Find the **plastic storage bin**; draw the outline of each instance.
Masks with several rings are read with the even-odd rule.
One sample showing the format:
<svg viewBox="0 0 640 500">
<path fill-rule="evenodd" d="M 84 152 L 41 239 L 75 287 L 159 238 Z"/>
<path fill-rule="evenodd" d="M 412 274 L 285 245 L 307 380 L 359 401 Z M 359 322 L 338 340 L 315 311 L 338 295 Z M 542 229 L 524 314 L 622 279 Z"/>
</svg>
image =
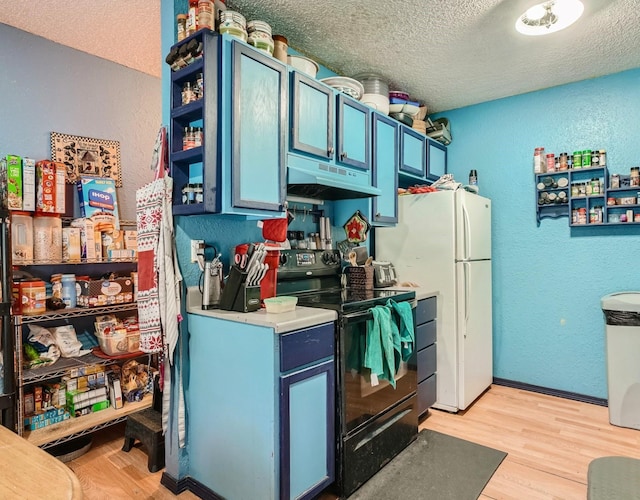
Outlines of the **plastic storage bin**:
<svg viewBox="0 0 640 500">
<path fill-rule="evenodd" d="M 30 213 L 26 212 L 13 212 L 11 218 L 11 240 L 12 260 L 13 264 L 17 264 L 28 263 L 33 260 L 33 219 Z"/>
<path fill-rule="evenodd" d="M 107 356 L 118 356 L 129 353 L 129 346 L 128 337 L 126 332 L 114 332 L 107 335 L 103 335 L 98 332 L 95 333 L 101 349 Z"/>
<path fill-rule="evenodd" d="M 600 300 L 606 323 L 606 345 L 609 419 L 611 424 L 640 430 L 640 292 L 633 291 L 610 294 Z"/>
</svg>

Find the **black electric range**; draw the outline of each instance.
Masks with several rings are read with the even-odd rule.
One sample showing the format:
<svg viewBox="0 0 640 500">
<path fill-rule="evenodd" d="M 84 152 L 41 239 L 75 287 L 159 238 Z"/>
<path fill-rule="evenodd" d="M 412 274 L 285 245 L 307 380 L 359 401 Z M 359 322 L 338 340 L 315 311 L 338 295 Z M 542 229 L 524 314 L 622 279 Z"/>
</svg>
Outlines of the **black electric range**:
<svg viewBox="0 0 640 500">
<path fill-rule="evenodd" d="M 399 302 L 411 302 L 415 322 L 415 292 L 389 289 L 351 289 L 343 286 L 342 263 L 338 250 L 283 250 L 281 254 L 277 277 L 277 295 L 296 295 L 300 306 L 325 308 L 338 311 L 335 334 L 336 412 L 336 477 L 334 489 L 342 498 L 350 495 L 416 438 L 418 425 L 416 391 L 417 383 L 416 351 L 407 361 L 401 363 L 396 373 L 394 386 L 384 380 L 374 382 L 369 369 L 364 366 L 363 358 L 367 345 L 369 321 L 374 316 L 370 310 L 375 306 L 386 305 L 389 299 Z"/>
</svg>

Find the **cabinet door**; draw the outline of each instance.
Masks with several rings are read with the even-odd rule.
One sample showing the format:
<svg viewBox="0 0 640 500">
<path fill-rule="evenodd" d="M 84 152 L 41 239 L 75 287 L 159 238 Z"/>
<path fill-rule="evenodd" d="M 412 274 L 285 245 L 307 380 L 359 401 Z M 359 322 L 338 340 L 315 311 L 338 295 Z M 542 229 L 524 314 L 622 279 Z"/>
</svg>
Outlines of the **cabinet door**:
<svg viewBox="0 0 640 500">
<path fill-rule="evenodd" d="M 278 211 L 282 211 L 286 195 L 286 163 L 287 87 L 288 69 L 276 60 L 238 42 L 233 42 L 232 93 L 232 177 L 232 207 Z"/>
<path fill-rule="evenodd" d="M 337 95 L 337 163 L 369 170 L 370 162 L 370 130 L 369 126 L 370 118 L 370 111 L 368 107 L 349 98 L 342 94 Z"/>
<path fill-rule="evenodd" d="M 435 181 L 439 179 L 443 175 L 447 173 L 447 148 L 442 144 L 427 137 L 427 179 Z"/>
<path fill-rule="evenodd" d="M 400 144 L 401 150 L 399 171 L 405 173 L 410 174 L 418 177 L 425 178 L 426 174 L 426 137 L 404 125 L 400 125 L 400 131 L 401 140 Z"/>
<path fill-rule="evenodd" d="M 325 160 L 334 156 L 334 145 L 333 141 L 334 133 L 333 121 L 334 117 L 333 107 L 334 95 L 331 89 L 312 79 L 297 72 L 292 72 L 292 117 L 290 149 L 295 152 L 305 153 Z"/>
<path fill-rule="evenodd" d="M 280 382 L 281 405 L 280 410 L 280 499 L 314 498 L 334 480 L 334 467 L 335 445 L 334 426 L 335 412 L 334 407 L 335 375 L 334 360 L 330 359 L 322 363 L 281 377 Z"/>
<path fill-rule="evenodd" d="M 383 194 L 372 199 L 373 213 L 373 224 L 382 223 L 395 224 L 398 220 L 397 216 L 398 210 L 397 195 L 398 181 L 397 177 L 398 161 L 398 122 L 378 113 L 372 113 L 372 167 L 373 185 L 381 189 Z"/>
</svg>

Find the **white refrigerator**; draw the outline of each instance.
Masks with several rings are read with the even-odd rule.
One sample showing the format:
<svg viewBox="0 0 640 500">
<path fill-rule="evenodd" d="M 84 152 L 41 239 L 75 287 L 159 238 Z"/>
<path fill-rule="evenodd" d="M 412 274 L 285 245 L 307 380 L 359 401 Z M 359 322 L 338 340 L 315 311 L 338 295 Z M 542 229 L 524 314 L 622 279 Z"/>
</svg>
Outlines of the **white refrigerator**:
<svg viewBox="0 0 640 500">
<path fill-rule="evenodd" d="M 437 292 L 437 369 L 436 373 L 437 389 L 435 408 L 454 412 L 465 409 L 492 383 L 492 299 L 491 266 L 491 200 L 463 190 L 459 189 L 399 197 L 399 221 L 396 227 L 375 229 L 375 259 L 393 263 L 400 281 L 410 281 L 431 292 Z"/>
</svg>

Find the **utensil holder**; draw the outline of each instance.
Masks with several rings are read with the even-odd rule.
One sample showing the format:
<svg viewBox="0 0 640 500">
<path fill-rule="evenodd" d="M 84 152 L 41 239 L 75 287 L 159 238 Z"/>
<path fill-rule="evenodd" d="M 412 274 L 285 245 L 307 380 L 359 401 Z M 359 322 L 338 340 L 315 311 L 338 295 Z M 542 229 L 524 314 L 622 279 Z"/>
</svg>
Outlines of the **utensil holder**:
<svg viewBox="0 0 640 500">
<path fill-rule="evenodd" d="M 232 266 L 230 272 L 229 277 L 221 295 L 220 304 L 220 309 L 241 312 L 252 312 L 260 309 L 260 286 L 255 286 L 249 287 L 246 283 L 247 273 L 239 270 L 236 266 Z"/>
<path fill-rule="evenodd" d="M 374 270 L 372 266 L 352 266 L 345 269 L 347 277 L 347 285 L 349 288 L 356 289 L 370 290 L 374 288 Z"/>
</svg>

